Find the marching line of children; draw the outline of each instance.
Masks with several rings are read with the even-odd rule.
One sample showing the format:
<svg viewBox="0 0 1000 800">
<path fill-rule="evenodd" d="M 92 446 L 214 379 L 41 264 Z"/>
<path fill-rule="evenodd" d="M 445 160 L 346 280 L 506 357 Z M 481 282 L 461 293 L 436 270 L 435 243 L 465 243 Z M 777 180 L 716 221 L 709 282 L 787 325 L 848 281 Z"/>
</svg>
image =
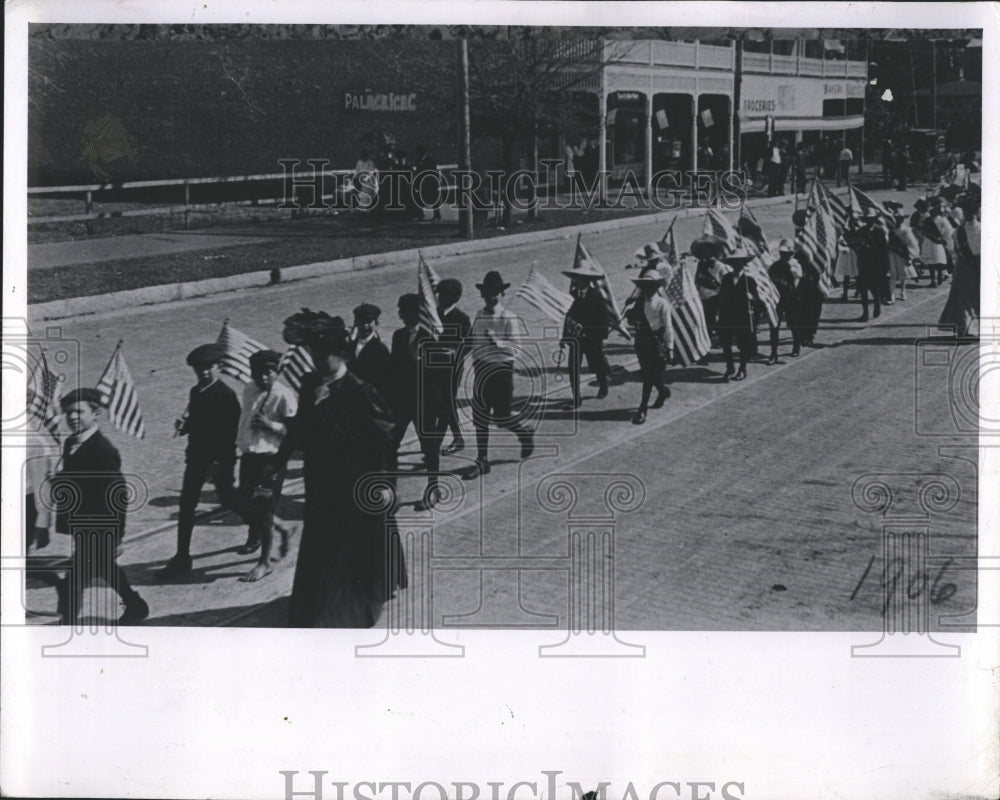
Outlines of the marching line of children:
<svg viewBox="0 0 1000 800">
<path fill-rule="evenodd" d="M 512 413 L 516 351 L 525 325 L 501 303 L 510 284 L 492 270 L 476 286 L 484 303 L 472 321 L 458 309 L 463 287 L 456 278 L 439 281 L 435 291 L 444 332 L 434 337 L 420 323 L 421 295 L 404 293 L 397 302 L 401 323 L 387 348 L 377 333 L 382 310 L 368 302 L 356 307 L 351 331 L 340 318 L 306 310 L 286 320 L 285 341 L 308 349 L 317 370 L 305 376 L 298 397 L 278 376 L 280 353 L 265 349 L 250 356 L 251 381 L 244 389 L 242 403 L 219 375 L 225 352 L 218 344 L 202 344 L 186 356 L 196 378 L 184 415 L 174 423 L 177 435 L 188 436 L 178 518 L 176 551 L 158 576 L 167 581 L 192 571 L 191 544 L 197 505 L 206 480 L 213 481 L 221 504 L 238 514 L 249 529 L 239 554 L 261 553 L 244 582 L 264 579 L 288 549 L 288 531 L 275 519 L 289 455 L 302 451 L 306 475 L 322 474 L 331 484 L 307 489 L 306 514 L 339 492 L 343 503 L 309 526 L 316 553 L 330 553 L 317 529 L 327 524 L 342 530 L 347 498 L 354 491 L 360 463 L 396 472 L 399 448 L 410 424 L 415 427 L 428 479 L 418 510 L 431 510 L 440 502 L 440 458 L 464 450 L 457 399 L 463 361 L 470 356 L 474 380 L 471 400 L 476 446 L 472 475 L 488 475 L 490 426 L 506 429 L 518 438 L 522 460 L 534 453 L 533 431 Z M 961 335 L 968 335 L 978 314 L 979 198 L 963 199 L 964 216 L 948 232 L 940 220 L 946 203 L 932 199 L 927 220 L 909 221 L 895 204 L 896 229 L 888 231 L 870 208 L 847 234 L 857 255 L 855 276 L 839 271 L 844 281 L 856 277 L 866 320 L 870 293 L 876 318 L 895 281 L 904 287 L 922 253 L 934 287 L 956 252 L 962 268 L 961 295 L 950 299 L 940 324 L 955 322 Z M 293 625 L 373 625 L 379 606 L 407 584 L 400 546 L 387 527 L 380 547 L 358 542 L 336 552 L 345 563 L 329 569 L 299 560 L 293 592 Z M 726 366 L 722 381 L 743 381 L 756 350 L 760 300 L 756 282 L 744 267 L 758 256 L 742 251 L 723 256 L 718 242 L 702 235 L 689 248 L 699 261 L 694 279 L 713 346 L 721 346 Z M 644 424 L 649 409 L 659 409 L 671 395 L 663 371 L 676 360 L 671 305 L 663 293 L 665 278 L 657 267 L 666 255 L 654 244 L 637 253 L 644 265 L 623 315 L 635 331 L 634 347 L 642 379 L 641 399 L 631 422 Z M 121 478 L 119 453 L 99 431 L 101 396 L 95 389 L 81 388 L 62 396 L 62 409 L 73 435 L 65 441 L 58 477 L 75 481 L 88 510 Z M 580 372 L 584 355 L 598 383 L 597 399 L 607 398 L 611 375 L 603 345 L 614 322 L 597 287 L 605 273 L 586 264 L 566 272 L 573 301 L 565 316 L 562 344 L 572 344 L 569 364 L 572 410 L 581 407 Z M 779 293 L 777 321 L 770 324 L 768 365 L 777 363 L 779 327 L 784 320 L 792 335 L 792 357 L 813 342 L 823 301 L 815 269 L 797 245 L 783 238 L 768 272 Z M 126 603 L 120 624 L 140 623 L 150 612 L 117 563 L 117 548 L 124 533 L 124 510 L 119 510 L 112 537 L 75 536 L 72 571 L 58 586 L 59 610 L 65 623 L 77 617 L 84 587 L 98 577 L 109 583 Z M 349 574 L 353 562 L 368 579 L 363 587 Z M 315 443 L 326 439 L 344 453 L 322 452 Z M 44 520 L 34 528 L 39 548 L 44 546 Z M 379 558 L 390 558 L 395 567 L 381 570 Z M 103 474 L 100 485 L 86 482 L 94 472 Z M 240 463 L 238 488 L 233 478 L 238 451 Z M 61 517 L 56 529 L 70 532 Z M 449 429 L 452 443 L 442 447 Z"/>
</svg>

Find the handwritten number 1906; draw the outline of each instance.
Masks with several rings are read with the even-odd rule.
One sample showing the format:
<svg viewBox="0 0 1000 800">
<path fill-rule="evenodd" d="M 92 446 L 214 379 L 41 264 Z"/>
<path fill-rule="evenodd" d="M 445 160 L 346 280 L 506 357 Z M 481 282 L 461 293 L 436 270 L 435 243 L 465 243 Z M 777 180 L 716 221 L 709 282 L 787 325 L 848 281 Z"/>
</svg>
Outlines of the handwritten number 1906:
<svg viewBox="0 0 1000 800">
<path fill-rule="evenodd" d="M 908 581 L 903 581 L 905 570 L 905 563 L 902 557 L 895 557 L 888 562 L 882 572 L 880 582 L 883 599 L 881 614 L 885 615 L 897 590 L 910 600 L 915 600 L 928 588 L 929 576 L 926 571 L 920 570 L 913 574 Z M 938 604 L 947 601 L 958 591 L 955 583 L 942 581 L 943 576 L 953 561 L 950 557 L 939 569 L 930 584 L 928 596 L 931 604 Z M 876 557 L 874 554 L 870 559 L 850 598 L 853 602 L 868 577 Z"/>
</svg>

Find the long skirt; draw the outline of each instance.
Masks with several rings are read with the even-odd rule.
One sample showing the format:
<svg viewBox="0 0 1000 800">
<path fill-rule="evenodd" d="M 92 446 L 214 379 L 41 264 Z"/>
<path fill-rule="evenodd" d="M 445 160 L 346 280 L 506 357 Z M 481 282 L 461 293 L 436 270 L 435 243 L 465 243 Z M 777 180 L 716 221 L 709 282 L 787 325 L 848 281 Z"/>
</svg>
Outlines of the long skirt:
<svg viewBox="0 0 1000 800">
<path fill-rule="evenodd" d="M 920 256 L 922 262 L 926 265 L 946 265 L 948 262 L 947 251 L 943 244 L 934 243 L 929 239 L 925 238 L 921 245 Z"/>
<path fill-rule="evenodd" d="M 890 274 L 893 281 L 901 281 L 909 279 L 915 279 L 919 276 L 916 271 L 910 263 L 908 259 L 898 254 L 891 252 L 889 258 L 890 270 Z"/>
<path fill-rule="evenodd" d="M 857 277 L 858 273 L 857 257 L 855 251 L 851 248 L 842 246 L 839 249 L 838 257 L 835 269 L 835 274 L 837 278 L 852 277 Z"/>
<path fill-rule="evenodd" d="M 980 300 L 980 280 L 979 271 L 963 259 L 959 258 L 950 288 L 948 299 L 939 320 L 939 327 L 948 330 L 954 329 L 957 336 L 977 335 Z"/>
</svg>

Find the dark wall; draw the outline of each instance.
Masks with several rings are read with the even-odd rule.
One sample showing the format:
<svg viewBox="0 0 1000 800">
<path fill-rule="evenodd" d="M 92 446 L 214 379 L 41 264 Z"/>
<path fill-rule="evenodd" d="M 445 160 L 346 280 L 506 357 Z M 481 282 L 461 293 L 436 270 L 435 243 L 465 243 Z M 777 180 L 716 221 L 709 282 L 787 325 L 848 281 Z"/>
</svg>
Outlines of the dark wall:
<svg viewBox="0 0 1000 800">
<path fill-rule="evenodd" d="M 90 183 L 96 180 L 82 152 L 81 136 L 87 121 L 109 113 L 120 120 L 142 155 L 133 164 L 125 157 L 104 166 L 114 181 L 252 174 L 281 172 L 278 159 L 327 158 L 333 168 L 353 168 L 360 152 L 362 135 L 379 130 L 389 132 L 412 157 L 419 144 L 427 144 L 440 163 L 457 163 L 455 140 L 455 46 L 453 42 L 405 42 L 248 40 L 236 41 L 112 41 L 32 39 L 29 48 L 29 185 Z M 404 93 L 417 91 L 417 112 L 344 112 L 343 90 Z M 474 166 L 485 169 L 497 150 L 495 138 L 474 134 Z"/>
</svg>

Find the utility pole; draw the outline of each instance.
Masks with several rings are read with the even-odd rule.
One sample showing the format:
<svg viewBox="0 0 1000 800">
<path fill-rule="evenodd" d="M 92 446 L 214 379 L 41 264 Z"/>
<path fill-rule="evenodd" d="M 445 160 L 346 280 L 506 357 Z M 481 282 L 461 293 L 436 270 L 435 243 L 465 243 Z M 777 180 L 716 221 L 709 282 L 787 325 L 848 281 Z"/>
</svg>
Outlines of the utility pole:
<svg viewBox="0 0 1000 800">
<path fill-rule="evenodd" d="M 931 43 L 932 65 L 932 85 L 931 89 L 932 107 L 932 126 L 936 131 L 938 127 L 937 106 L 937 80 L 936 57 L 936 42 L 932 38 Z"/>
<path fill-rule="evenodd" d="M 460 172 L 471 170 L 470 108 L 468 43 L 464 37 L 459 40 L 458 63 L 459 85 L 458 89 L 459 99 L 459 119 L 458 134 L 459 166 Z M 468 198 L 469 202 L 466 208 L 459 208 L 459 233 L 461 237 L 469 239 L 473 238 L 474 232 L 471 198 Z"/>
<path fill-rule="evenodd" d="M 743 68 L 743 34 L 740 34 L 735 42 L 734 86 L 732 123 L 733 133 L 733 144 L 732 151 L 735 157 L 734 162 L 734 169 L 741 170 L 743 164 L 741 142 L 741 120 L 740 116 L 742 76 Z M 698 143 L 694 142 L 695 151 Z M 697 107 L 694 112 L 697 116 Z"/>
</svg>

